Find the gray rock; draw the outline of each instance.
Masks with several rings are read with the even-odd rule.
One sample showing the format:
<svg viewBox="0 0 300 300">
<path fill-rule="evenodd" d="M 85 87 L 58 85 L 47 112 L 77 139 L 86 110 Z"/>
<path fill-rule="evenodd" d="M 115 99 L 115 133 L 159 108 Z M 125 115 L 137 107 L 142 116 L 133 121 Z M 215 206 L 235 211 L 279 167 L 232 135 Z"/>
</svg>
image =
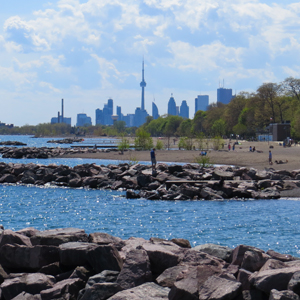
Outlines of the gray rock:
<svg viewBox="0 0 300 300">
<path fill-rule="evenodd" d="M 0 247 L 7 244 L 15 244 L 28 246 L 32 246 L 30 239 L 30 238 L 27 237 L 23 235 L 12 231 L 13 230 L 7 229 L 9 230 L 3 230 L 0 239 Z"/>
<path fill-rule="evenodd" d="M 51 245 L 58 246 L 61 244 L 69 242 L 88 242 L 88 236 L 83 229 L 71 228 L 66 228 L 62 229 L 55 229 L 47 230 L 36 233 L 36 235 L 31 238 L 31 241 L 33 245 Z"/>
<path fill-rule="evenodd" d="M 32 274 L 24 274 L 21 276 L 10 279 L 6 279 L 1 285 L 1 289 L 4 297 L 4 299 L 11 299 L 15 297 L 21 293 L 21 292 L 25 292 L 31 294 L 39 294 L 43 290 L 50 288 L 56 283 L 54 277 L 39 273 L 34 273 Z"/>
<path fill-rule="evenodd" d="M 270 293 L 272 289 L 283 290 L 287 290 L 289 282 L 295 272 L 300 271 L 300 266 L 298 267 L 294 267 L 278 269 L 269 270 L 253 273 L 255 274 L 251 275 L 249 279 L 251 284 L 256 288 L 268 294 Z"/>
<path fill-rule="evenodd" d="M 253 273 L 244 269 L 240 269 L 237 277 L 237 281 L 241 282 L 242 286 L 242 290 L 250 290 L 251 286 L 250 283 L 249 278 L 252 274 Z"/>
<path fill-rule="evenodd" d="M 233 251 L 234 250 L 228 247 L 209 243 L 207 244 L 199 245 L 194 247 L 193 249 L 199 251 L 204 252 L 211 255 L 219 258 L 228 262 L 230 262 L 231 255 Z"/>
<path fill-rule="evenodd" d="M 291 291 L 286 290 L 284 291 L 279 291 L 275 289 L 272 289 L 270 295 L 269 300 L 298 300 L 300 299 L 298 295 Z"/>
<path fill-rule="evenodd" d="M 156 278 L 156 282 L 161 286 L 165 287 L 169 287 L 171 288 L 177 280 L 179 278 L 183 278 L 186 273 L 188 272 L 189 266 L 183 265 L 179 265 L 181 266 L 177 266 L 166 269 L 163 273 Z"/>
<path fill-rule="evenodd" d="M 220 299 L 218 300 L 226 299 L 230 300 L 235 298 L 241 290 L 241 283 L 236 281 L 230 280 L 216 276 L 215 275 L 210 277 L 209 277 L 205 283 L 199 288 L 199 300 L 215 300 Z"/>
<path fill-rule="evenodd" d="M 157 300 L 168 299 L 168 296 L 170 288 L 162 287 L 152 282 L 150 283 L 144 283 L 143 285 L 119 292 L 108 299 L 109 300 L 142 300 L 140 299 L 147 300 Z"/>
<path fill-rule="evenodd" d="M 57 298 L 68 299 L 65 295 L 67 294 L 71 294 L 72 296 L 71 300 L 72 299 L 76 299 L 80 290 L 84 287 L 84 283 L 81 279 L 75 278 L 77 279 L 68 279 L 58 282 L 50 288 L 46 289 L 45 289 L 40 292 L 42 300 L 50 300 L 55 299 Z"/>
<path fill-rule="evenodd" d="M 288 265 L 287 265 L 283 262 L 276 259 L 271 259 L 267 260 L 265 264 L 261 267 L 260 271 L 275 269 L 278 269 L 288 267 Z"/>
<path fill-rule="evenodd" d="M 270 259 L 270 256 L 264 253 L 256 251 L 246 251 L 244 255 L 241 267 L 251 272 L 259 271 L 264 264 L 265 264 L 268 259 Z"/>
<path fill-rule="evenodd" d="M 121 289 L 125 290 L 142 284 L 146 282 L 152 281 L 152 274 L 150 268 L 150 263 L 149 258 L 146 251 L 141 249 L 135 249 L 127 253 L 125 263 L 124 261 L 123 267 L 118 277 L 117 282 Z"/>
<path fill-rule="evenodd" d="M 288 284 L 288 290 L 290 290 L 299 295 L 300 295 L 300 271 L 298 271 L 294 273 Z"/>
<path fill-rule="evenodd" d="M 232 255 L 232 259 L 231 263 L 235 265 L 241 265 L 244 258 L 244 253 L 245 255 L 246 251 L 258 252 L 263 253 L 264 251 L 260 249 L 251 246 L 243 245 L 239 245 L 233 250 Z"/>
<path fill-rule="evenodd" d="M 92 267 L 96 273 L 100 273 L 104 270 L 121 271 L 123 264 L 123 262 L 118 251 L 114 246 L 108 245 L 97 245 L 93 250 L 89 251 L 87 256 L 88 258 L 88 262 Z"/>
<path fill-rule="evenodd" d="M 268 250 L 267 253 L 270 256 L 275 259 L 279 260 L 283 262 L 287 262 L 297 260 L 299 260 L 299 258 L 296 258 L 288 254 L 283 254 L 276 252 L 272 250 Z"/>
<path fill-rule="evenodd" d="M 180 261 L 184 254 L 185 249 L 181 248 L 173 243 L 167 243 L 157 244 L 145 243 L 142 247 L 147 253 L 149 257 L 153 274 L 155 277 L 161 274 L 166 269 L 177 265 Z"/>
<path fill-rule="evenodd" d="M 39 294 L 35 295 L 30 294 L 25 292 L 23 292 L 21 293 L 12 299 L 13 300 L 41 300 L 41 296 Z"/>
<path fill-rule="evenodd" d="M 169 300 L 192 299 L 199 299 L 200 294 L 198 293 L 199 285 L 200 287 L 213 275 L 220 274 L 222 270 L 217 267 L 208 265 L 202 265 L 200 266 L 190 267 L 187 271 L 183 273 L 183 278 L 179 277 L 172 287 L 169 296 Z"/>
<path fill-rule="evenodd" d="M 40 246 L 40 245 L 29 247 L 21 245 L 13 244 L 15 245 L 6 244 L 0 248 L 0 262 L 2 266 L 12 269 L 16 269 L 36 271 L 45 266 L 54 262 L 59 261 L 59 251 L 58 247 L 52 246 Z"/>
<path fill-rule="evenodd" d="M 106 245 L 111 244 L 118 243 L 122 241 L 122 239 L 118 237 L 115 237 L 109 234 L 101 232 L 97 232 L 95 233 L 91 233 L 89 236 L 89 241 L 90 243 L 94 243 L 100 245 Z"/>
<path fill-rule="evenodd" d="M 120 291 L 120 288 L 118 284 L 114 283 L 104 282 L 106 283 L 98 283 L 94 284 L 91 288 L 85 289 L 83 295 L 78 297 L 78 300 L 103 300 L 107 299 L 115 294 Z"/>
</svg>

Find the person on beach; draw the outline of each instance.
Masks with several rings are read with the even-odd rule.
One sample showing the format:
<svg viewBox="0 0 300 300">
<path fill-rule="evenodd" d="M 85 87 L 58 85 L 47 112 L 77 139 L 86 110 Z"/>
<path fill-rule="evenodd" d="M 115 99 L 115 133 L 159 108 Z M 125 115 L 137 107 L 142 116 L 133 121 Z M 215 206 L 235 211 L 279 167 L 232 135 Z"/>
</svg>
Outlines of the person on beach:
<svg viewBox="0 0 300 300">
<path fill-rule="evenodd" d="M 270 165 L 274 164 L 272 162 L 272 153 L 270 149 L 269 152 L 269 165 Z"/>
<path fill-rule="evenodd" d="M 230 151 L 231 147 L 230 142 L 228 145 L 228 151 Z"/>
<path fill-rule="evenodd" d="M 156 167 L 156 161 L 155 148 L 154 148 L 150 151 L 151 163 L 152 167 L 152 171 L 155 171 Z"/>
<path fill-rule="evenodd" d="M 250 152 L 252 152 L 252 146 L 250 146 L 249 149 Z"/>
</svg>

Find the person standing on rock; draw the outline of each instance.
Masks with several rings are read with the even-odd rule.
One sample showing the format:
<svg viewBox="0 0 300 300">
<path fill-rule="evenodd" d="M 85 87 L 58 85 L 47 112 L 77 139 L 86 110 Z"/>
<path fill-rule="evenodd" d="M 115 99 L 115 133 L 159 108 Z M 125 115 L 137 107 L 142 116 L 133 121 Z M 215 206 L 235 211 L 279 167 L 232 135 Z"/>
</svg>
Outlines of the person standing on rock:
<svg viewBox="0 0 300 300">
<path fill-rule="evenodd" d="M 269 152 L 269 165 L 270 165 L 274 164 L 272 162 L 272 153 L 270 149 Z"/>
<path fill-rule="evenodd" d="M 153 148 L 150 152 L 151 162 L 152 168 L 152 172 L 156 170 L 156 159 L 155 148 Z"/>
</svg>

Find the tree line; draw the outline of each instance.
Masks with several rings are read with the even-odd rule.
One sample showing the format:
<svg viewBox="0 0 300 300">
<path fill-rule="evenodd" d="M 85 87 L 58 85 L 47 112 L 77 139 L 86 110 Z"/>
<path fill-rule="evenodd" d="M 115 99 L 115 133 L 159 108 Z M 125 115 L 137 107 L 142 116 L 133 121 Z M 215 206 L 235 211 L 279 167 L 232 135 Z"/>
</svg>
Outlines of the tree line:
<svg viewBox="0 0 300 300">
<path fill-rule="evenodd" d="M 226 105 L 221 103 L 216 103 L 209 105 L 207 111 L 197 111 L 193 119 L 184 119 L 178 116 L 170 116 L 164 115 L 155 120 L 149 116 L 139 130 L 144 130 L 153 137 L 164 136 L 196 137 L 200 135 L 211 136 L 230 136 L 233 134 L 245 138 L 255 137 L 256 133 L 261 132 L 268 132 L 266 129 L 270 123 L 279 123 L 290 122 L 291 126 L 291 137 L 295 139 L 300 139 L 300 79 L 289 77 L 279 83 L 264 83 L 258 87 L 256 91 L 252 93 L 246 92 L 241 92 Z M 137 127 L 128 128 L 124 121 L 117 121 L 111 126 L 98 125 L 77 128 L 66 124 L 51 124 L 47 123 L 34 126 L 27 125 L 13 128 L 0 127 L 0 134 L 29 134 L 37 136 L 49 136 L 73 134 L 87 134 L 99 136 L 114 136 L 135 135 Z"/>
</svg>

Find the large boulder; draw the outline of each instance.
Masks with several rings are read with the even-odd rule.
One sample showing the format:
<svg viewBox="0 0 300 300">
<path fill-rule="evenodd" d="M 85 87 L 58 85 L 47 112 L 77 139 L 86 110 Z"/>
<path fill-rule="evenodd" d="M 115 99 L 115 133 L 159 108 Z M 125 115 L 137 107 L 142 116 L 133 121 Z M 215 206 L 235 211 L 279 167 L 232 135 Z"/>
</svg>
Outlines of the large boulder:
<svg viewBox="0 0 300 300">
<path fill-rule="evenodd" d="M 128 289 L 142 284 L 146 282 L 152 281 L 152 274 L 150 268 L 150 263 L 149 258 L 146 251 L 141 249 L 135 249 L 127 253 L 125 262 L 121 271 L 118 277 L 117 282 L 122 289 Z"/>
<path fill-rule="evenodd" d="M 224 299 L 229 300 L 233 299 L 238 295 L 241 290 L 241 283 L 233 280 L 227 280 L 229 279 L 219 277 L 214 275 L 214 276 L 209 277 L 206 282 L 202 285 L 200 286 L 199 291 L 199 300 L 214 300 L 212 299 L 219 300 Z"/>
<path fill-rule="evenodd" d="M 203 265 L 199 266 L 193 266 L 188 268 L 188 270 L 183 273 L 181 279 L 178 275 L 177 280 L 171 288 L 169 296 L 169 300 L 193 299 L 199 299 L 199 292 L 198 294 L 199 286 L 203 285 L 211 276 L 220 274 L 221 270 L 217 267 L 208 265 Z"/>
<path fill-rule="evenodd" d="M 279 291 L 275 289 L 272 289 L 270 295 L 269 300 L 298 300 L 300 299 L 298 295 L 291 291 L 286 290 L 284 291 Z"/>
<path fill-rule="evenodd" d="M 1 284 L 1 288 L 4 299 L 11 299 L 15 297 L 21 293 L 21 292 L 25 292 L 31 294 L 39 294 L 43 290 L 53 287 L 55 281 L 54 277 L 39 273 L 33 273 L 31 274 L 24 274 L 19 277 L 16 277 L 11 279 L 7 279 Z"/>
<path fill-rule="evenodd" d="M 36 271 L 45 266 L 55 262 L 59 261 L 59 251 L 58 247 L 52 246 L 41 246 L 39 245 L 30 247 L 21 245 L 13 244 L 15 245 L 6 244 L 0 248 L 0 264 L 5 267 L 12 269 L 21 270 L 27 270 Z"/>
<path fill-rule="evenodd" d="M 123 262 L 118 251 L 114 246 L 110 245 L 99 245 L 90 251 L 89 251 L 87 256 L 88 262 L 95 272 L 98 273 L 102 272 L 104 270 L 120 271 L 122 269 L 123 263 Z"/>
<path fill-rule="evenodd" d="M 140 299 L 147 300 L 159 300 L 168 299 L 168 296 L 170 288 L 162 287 L 152 282 L 150 283 L 145 283 L 139 286 L 126 290 L 120 292 L 107 299 L 110 300 L 142 300 Z"/>
<path fill-rule="evenodd" d="M 264 253 L 257 251 L 246 251 L 244 255 L 243 260 L 241 266 L 242 268 L 252 272 L 259 271 L 263 265 L 267 262 L 268 259 L 270 259 L 270 256 Z"/>
<path fill-rule="evenodd" d="M 171 242 L 163 242 L 159 244 L 146 243 L 141 247 L 146 251 L 149 257 L 151 265 L 151 270 L 154 276 L 156 277 L 162 273 L 165 269 L 178 265 L 185 253 L 185 249 L 180 247 L 175 244 Z"/>
<path fill-rule="evenodd" d="M 251 284 L 256 288 L 268 294 L 270 293 L 272 289 L 276 289 L 280 291 L 283 290 L 287 290 L 289 282 L 294 274 L 295 273 L 299 271 L 300 271 L 300 266 L 296 267 L 295 267 L 276 269 L 263 271 L 254 273 L 255 274 L 251 275 L 249 279 Z"/>
<path fill-rule="evenodd" d="M 59 247 L 60 263 L 65 266 L 82 266 L 88 263 L 88 252 L 98 247 L 96 244 L 79 242 L 68 242 L 70 243 L 65 243 L 60 245 Z"/>
<path fill-rule="evenodd" d="M 169 287 L 171 288 L 177 280 L 179 278 L 184 278 L 184 274 L 185 274 L 188 272 L 189 268 L 189 266 L 183 265 L 179 265 L 167 269 L 161 274 L 156 278 L 156 282 L 161 286 L 165 287 Z"/>
<path fill-rule="evenodd" d="M 233 250 L 231 248 L 224 246 L 208 243 L 208 244 L 199 245 L 194 247 L 193 249 L 199 251 L 204 252 L 211 255 L 219 258 L 226 261 L 226 262 L 230 262 L 231 255 Z"/>
<path fill-rule="evenodd" d="M 19 233 L 13 232 L 13 231 L 9 229 L 7 230 L 3 230 L 1 235 L 0 238 L 0 247 L 7 244 L 15 244 L 28 246 L 32 246 L 30 239 L 30 238 Z"/>
<path fill-rule="evenodd" d="M 244 258 L 244 253 L 245 255 L 246 251 L 258 252 L 263 253 L 264 251 L 260 249 L 251 246 L 243 245 L 239 245 L 233 250 L 232 255 L 232 259 L 231 263 L 235 265 L 241 265 Z"/>
<path fill-rule="evenodd" d="M 80 290 L 84 287 L 84 283 L 81 279 L 75 278 L 71 278 L 73 279 L 68 279 L 58 282 L 50 288 L 46 289 L 45 289 L 40 292 L 42 300 L 51 300 L 56 298 L 63 299 L 76 299 Z"/>
<path fill-rule="evenodd" d="M 62 229 L 54 229 L 37 232 L 36 235 L 31 238 L 31 241 L 33 245 L 51 245 L 58 246 L 61 244 L 69 242 L 88 242 L 88 236 L 83 229 L 71 228 L 66 228 Z"/>
<path fill-rule="evenodd" d="M 96 233 L 91 233 L 89 236 L 89 241 L 90 243 L 94 243 L 100 245 L 106 245 L 111 244 L 118 243 L 122 241 L 122 239 L 118 237 L 115 237 L 109 234 L 101 232 L 94 232 Z"/>
</svg>

